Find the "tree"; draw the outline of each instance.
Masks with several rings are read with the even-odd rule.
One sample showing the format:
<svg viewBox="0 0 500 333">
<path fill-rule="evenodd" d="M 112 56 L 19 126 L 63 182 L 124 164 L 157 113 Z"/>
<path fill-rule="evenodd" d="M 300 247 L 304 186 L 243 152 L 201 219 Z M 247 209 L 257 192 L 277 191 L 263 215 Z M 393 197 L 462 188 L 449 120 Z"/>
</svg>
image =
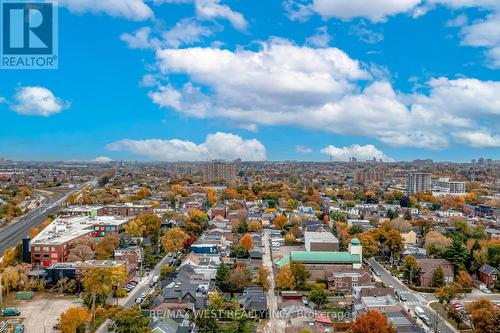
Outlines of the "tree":
<svg viewBox="0 0 500 333">
<path fill-rule="evenodd" d="M 161 243 L 166 252 L 176 252 L 183 248 L 185 242 L 191 237 L 186 233 L 179 227 L 175 227 L 168 230 L 165 234 L 161 239 Z"/>
<path fill-rule="evenodd" d="M 474 286 L 474 281 L 472 277 L 465 271 L 459 271 L 456 280 L 456 282 L 460 287 L 465 288 L 470 288 Z"/>
<path fill-rule="evenodd" d="M 418 276 L 419 266 L 416 260 L 413 256 L 409 255 L 407 256 L 406 256 L 403 263 L 400 268 L 403 272 L 404 278 L 411 282 L 412 283 L 416 281 Z"/>
<path fill-rule="evenodd" d="M 360 241 L 362 246 L 362 252 L 363 258 L 370 258 L 376 254 L 378 253 L 379 249 L 377 242 L 371 234 L 360 234 L 356 236 Z"/>
<path fill-rule="evenodd" d="M 252 279 L 252 275 L 249 269 L 245 267 L 238 267 L 230 270 L 225 280 L 226 285 L 230 292 L 235 292 L 242 291 L 246 287 L 250 285 Z"/>
<path fill-rule="evenodd" d="M 282 290 L 294 290 L 296 286 L 296 282 L 294 276 L 290 267 L 290 265 L 284 265 L 280 270 L 276 277 L 276 287 Z"/>
<path fill-rule="evenodd" d="M 119 243 L 119 237 L 120 236 L 112 234 L 114 235 L 107 235 L 99 240 L 96 247 L 96 258 L 100 260 L 113 258 L 114 252 L 118 247 Z"/>
<path fill-rule="evenodd" d="M 389 226 L 391 230 L 392 229 L 399 231 L 400 233 L 404 233 L 410 231 L 411 229 L 411 224 L 408 220 L 397 217 L 395 218 L 389 222 Z"/>
<path fill-rule="evenodd" d="M 445 258 L 452 262 L 458 270 L 465 270 L 465 264 L 468 259 L 469 254 L 466 247 L 460 239 L 459 237 L 455 237 L 452 242 L 452 243 L 446 250 L 445 254 Z"/>
<path fill-rule="evenodd" d="M 308 300 L 314 302 L 319 308 L 323 305 L 328 303 L 328 298 L 329 294 L 325 289 L 325 288 L 324 284 L 320 283 L 319 284 L 315 284 L 311 290 L 309 295 Z"/>
<path fill-rule="evenodd" d="M 273 223 L 274 227 L 278 229 L 283 229 L 283 228 L 286 224 L 288 222 L 288 218 L 284 215 L 280 215 L 276 217 Z"/>
<path fill-rule="evenodd" d="M 443 286 L 444 286 L 445 282 L 444 277 L 444 272 L 441 266 L 438 266 L 435 270 L 433 276 L 433 286 L 439 288 Z"/>
<path fill-rule="evenodd" d="M 498 332 L 498 328 L 500 327 L 500 308 L 494 304 L 488 299 L 482 296 L 480 299 L 471 303 L 467 307 L 467 311 L 471 312 L 471 320 L 473 324 L 475 332 L 482 333 Z"/>
<path fill-rule="evenodd" d="M 58 281 L 56 285 L 59 294 L 69 293 L 73 293 L 75 292 L 77 287 L 77 283 L 76 280 L 67 278 L 66 277 L 59 280 Z"/>
<path fill-rule="evenodd" d="M 402 217 L 406 220 L 412 220 L 412 216 L 409 209 L 407 209 L 404 214 L 404 217 Z"/>
<path fill-rule="evenodd" d="M 220 290 L 225 291 L 227 290 L 226 278 L 228 274 L 230 269 L 228 265 L 221 263 L 218 268 L 216 274 L 215 280 L 216 288 L 217 286 Z"/>
<path fill-rule="evenodd" d="M 389 230 L 386 235 L 386 239 L 385 244 L 389 250 L 391 254 L 391 260 L 393 261 L 397 258 L 404 247 L 403 241 L 401 235 L 398 231 L 394 230 Z"/>
<path fill-rule="evenodd" d="M 436 293 L 436 297 L 441 304 L 446 305 L 450 302 L 456 297 L 457 297 L 459 293 L 459 289 L 455 283 L 451 283 L 451 284 L 442 287 L 438 289 Z"/>
<path fill-rule="evenodd" d="M 67 310 L 61 314 L 59 321 L 59 329 L 64 333 L 76 333 L 78 328 L 86 324 L 90 323 L 91 319 L 91 314 L 89 310 L 85 307 L 71 307 Z"/>
<path fill-rule="evenodd" d="M 426 236 L 429 231 L 433 228 L 433 222 L 430 220 L 422 219 L 420 219 L 416 221 L 415 224 L 420 230 L 423 235 Z"/>
<path fill-rule="evenodd" d="M 386 316 L 375 310 L 368 310 L 368 312 L 360 316 L 358 316 L 351 326 L 352 333 L 396 333 L 395 327 L 388 321 Z"/>
<path fill-rule="evenodd" d="M 147 333 L 151 331 L 149 327 L 150 318 L 144 316 L 138 307 L 128 308 L 120 307 L 112 311 L 111 320 L 113 320 L 112 331 L 118 333 Z"/>
<path fill-rule="evenodd" d="M 249 231 L 253 232 L 257 232 L 261 230 L 262 228 L 262 226 L 260 222 L 255 220 L 249 224 Z"/>
<path fill-rule="evenodd" d="M 362 230 L 360 226 L 358 225 L 353 225 L 349 228 L 348 232 L 351 236 L 354 235 L 362 233 Z"/>
<path fill-rule="evenodd" d="M 285 245 L 289 245 L 292 246 L 296 244 L 296 238 L 293 233 L 289 232 L 287 234 L 286 232 L 284 239 Z"/>
<path fill-rule="evenodd" d="M 83 262 L 94 258 L 95 254 L 91 247 L 87 245 L 83 244 L 79 244 L 69 250 L 68 261 L 73 262 L 77 261 L 81 261 Z"/>
<path fill-rule="evenodd" d="M 244 220 L 240 222 L 236 228 L 236 232 L 242 234 L 244 234 L 248 232 L 249 230 L 249 226 L 246 220 Z"/>
<path fill-rule="evenodd" d="M 93 319 L 95 319 L 95 307 L 96 303 L 100 303 L 104 304 L 107 298 L 110 294 L 113 288 L 115 288 L 120 284 L 127 282 L 127 274 L 125 265 L 110 267 L 105 267 L 89 265 L 84 265 L 82 271 L 83 279 L 82 277 L 82 282 L 87 299 L 91 306 L 93 313 Z"/>
<path fill-rule="evenodd" d="M 294 277 L 296 283 L 296 287 L 301 290 L 304 290 L 306 285 L 307 280 L 310 278 L 311 274 L 304 264 L 298 263 L 292 263 L 290 266 L 291 271 Z"/>
<path fill-rule="evenodd" d="M 265 268 L 267 267 L 263 267 L 258 270 L 258 281 L 259 285 L 261 285 L 264 291 L 268 291 L 269 287 L 270 287 L 269 274 L 270 274 L 269 269 Z"/>
<path fill-rule="evenodd" d="M 436 256 L 440 257 L 444 252 L 448 246 L 452 243 L 452 240 L 446 237 L 439 232 L 435 231 L 431 231 L 427 233 L 425 240 L 425 246 L 428 256 Z"/>
<path fill-rule="evenodd" d="M 240 239 L 239 244 L 239 245 L 243 247 L 246 251 L 250 251 L 253 247 L 253 242 L 252 238 L 250 234 L 246 234 Z"/>
<path fill-rule="evenodd" d="M 347 220 L 346 216 L 342 212 L 338 211 L 333 211 L 330 216 L 333 221 L 337 222 L 341 222 L 345 223 Z"/>
</svg>

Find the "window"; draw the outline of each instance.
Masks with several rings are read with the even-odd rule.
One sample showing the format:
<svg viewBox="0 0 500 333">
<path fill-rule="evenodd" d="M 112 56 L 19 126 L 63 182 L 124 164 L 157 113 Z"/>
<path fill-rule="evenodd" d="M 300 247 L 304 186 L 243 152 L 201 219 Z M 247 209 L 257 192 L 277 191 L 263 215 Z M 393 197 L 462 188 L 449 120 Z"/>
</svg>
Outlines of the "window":
<svg viewBox="0 0 500 333">
<path fill-rule="evenodd" d="M 53 252 L 57 250 L 56 249 L 55 247 L 51 247 L 51 251 Z"/>
<path fill-rule="evenodd" d="M 43 251 L 47 251 L 48 252 L 49 251 L 49 247 L 43 247 L 42 249 Z"/>
<path fill-rule="evenodd" d="M 352 279 L 352 281 L 358 281 L 358 276 L 353 276 Z"/>
<path fill-rule="evenodd" d="M 40 251 L 40 247 L 36 246 L 35 248 L 34 246 L 34 251 Z"/>
</svg>

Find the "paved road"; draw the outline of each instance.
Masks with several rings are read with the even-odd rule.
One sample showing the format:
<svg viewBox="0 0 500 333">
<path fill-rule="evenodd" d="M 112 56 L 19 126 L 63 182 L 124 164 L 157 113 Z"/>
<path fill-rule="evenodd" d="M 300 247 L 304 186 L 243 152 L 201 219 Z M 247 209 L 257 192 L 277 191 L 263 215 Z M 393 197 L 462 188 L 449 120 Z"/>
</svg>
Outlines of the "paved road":
<svg viewBox="0 0 500 333">
<path fill-rule="evenodd" d="M 44 205 L 32 210 L 5 226 L 0 228 L 0 255 L 3 255 L 4 250 L 9 247 L 13 247 L 26 236 L 29 235 L 31 228 L 40 224 L 50 215 L 55 213 L 60 207 L 71 195 L 76 193 L 85 187 L 89 186 L 93 186 L 96 184 L 96 180 L 92 180 L 87 183 L 79 185 L 75 189 L 56 201 L 52 203 Z"/>
<path fill-rule="evenodd" d="M 427 316 L 432 320 L 434 312 L 428 305 L 431 302 L 436 300 L 434 296 L 435 295 L 416 292 L 410 289 L 398 279 L 393 276 L 381 265 L 372 257 L 368 261 L 375 271 L 381 274 L 378 277 L 385 285 L 393 287 L 395 291 L 397 290 L 406 296 L 408 300 L 405 302 L 401 302 L 403 306 L 409 308 L 413 316 L 417 306 L 423 309 Z M 444 319 L 441 318 L 437 325 L 437 329 L 444 333 L 451 333 L 458 332 Z M 420 325 L 424 325 L 421 321 Z M 429 327 L 423 326 L 427 329 Z"/>
<path fill-rule="evenodd" d="M 263 267 L 267 268 L 270 272 L 269 277 L 270 287 L 266 294 L 268 310 L 269 310 L 270 319 L 267 326 L 264 328 L 264 332 L 269 333 L 280 333 L 285 332 L 286 324 L 285 320 L 276 317 L 278 308 L 278 299 L 275 293 L 275 282 L 271 255 L 270 244 L 269 229 L 265 229 L 263 239 L 264 248 L 263 261 Z"/>
<path fill-rule="evenodd" d="M 143 293 L 149 294 L 155 289 L 148 286 L 152 281 L 154 276 L 159 276 L 163 266 L 167 265 L 169 259 L 172 259 L 167 255 L 160 260 L 160 261 L 150 273 L 140 279 L 136 287 L 130 292 L 126 298 L 120 300 L 119 304 L 127 307 L 131 307 L 135 304 L 135 300 Z"/>
</svg>

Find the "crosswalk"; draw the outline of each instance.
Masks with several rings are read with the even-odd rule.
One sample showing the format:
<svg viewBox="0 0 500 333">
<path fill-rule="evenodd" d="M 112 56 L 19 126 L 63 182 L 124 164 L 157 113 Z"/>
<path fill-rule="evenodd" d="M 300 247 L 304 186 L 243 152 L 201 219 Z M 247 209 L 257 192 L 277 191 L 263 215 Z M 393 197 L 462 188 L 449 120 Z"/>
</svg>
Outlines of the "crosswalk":
<svg viewBox="0 0 500 333">
<path fill-rule="evenodd" d="M 427 303 L 424 297 L 421 295 L 417 293 L 414 293 L 410 291 L 406 290 L 400 290 L 399 293 L 403 295 L 410 295 L 409 299 L 405 303 L 408 305 L 421 306 Z"/>
</svg>

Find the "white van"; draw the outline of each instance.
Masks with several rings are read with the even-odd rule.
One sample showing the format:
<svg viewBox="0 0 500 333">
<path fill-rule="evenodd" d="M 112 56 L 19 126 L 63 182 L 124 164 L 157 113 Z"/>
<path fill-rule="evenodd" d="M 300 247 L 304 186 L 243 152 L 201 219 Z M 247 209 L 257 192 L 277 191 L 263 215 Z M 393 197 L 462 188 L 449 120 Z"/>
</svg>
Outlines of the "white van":
<svg viewBox="0 0 500 333">
<path fill-rule="evenodd" d="M 422 308 L 417 306 L 416 308 L 415 306 L 415 314 L 419 317 L 423 316 L 424 314 L 425 316 L 425 313 Z"/>
</svg>

